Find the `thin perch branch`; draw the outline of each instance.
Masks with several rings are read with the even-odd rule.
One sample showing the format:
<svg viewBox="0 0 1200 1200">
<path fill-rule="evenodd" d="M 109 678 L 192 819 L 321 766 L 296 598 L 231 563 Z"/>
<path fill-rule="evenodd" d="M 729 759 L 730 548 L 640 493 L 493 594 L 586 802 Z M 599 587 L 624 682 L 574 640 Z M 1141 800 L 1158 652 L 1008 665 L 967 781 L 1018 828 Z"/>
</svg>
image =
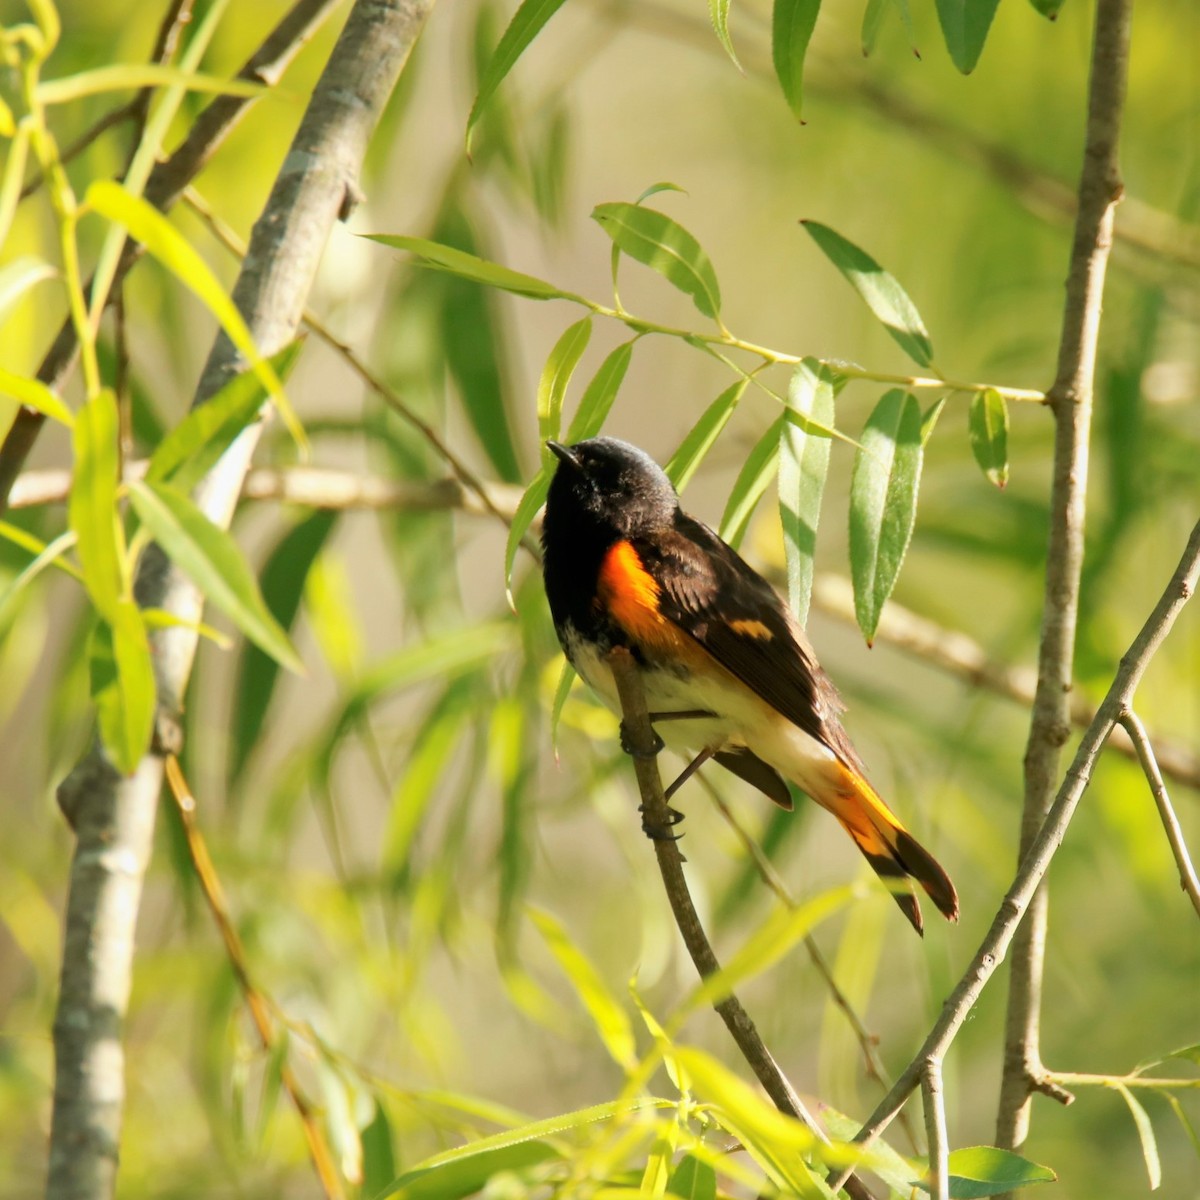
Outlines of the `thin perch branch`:
<svg viewBox="0 0 1200 1200">
<path fill-rule="evenodd" d="M 1180 874 L 1181 887 L 1188 895 L 1196 911 L 1200 916 L 1200 884 L 1190 858 L 1181 828 L 1175 814 L 1157 763 L 1153 747 L 1144 726 L 1134 711 L 1130 709 L 1120 719 L 1135 747 L 1152 793 Z"/>
<path fill-rule="evenodd" d="M 920 1081 L 925 1064 L 934 1058 L 941 1061 L 1012 943 L 1014 935 L 1063 838 L 1091 776 L 1096 759 L 1112 729 L 1131 708 L 1140 679 L 1200 580 L 1200 525 L 1198 521 L 1170 583 L 1125 656 L 1093 723 L 1087 729 L 1043 826 L 1025 858 L 972 962 L 944 1005 L 941 1014 L 919 1052 L 857 1135 L 855 1140 L 867 1146 L 879 1136 Z"/>
<path fill-rule="evenodd" d="M 921 1084 L 926 1130 L 929 1149 L 929 1165 L 928 1178 L 931 1200 L 949 1200 L 950 1195 L 948 1161 L 948 1137 L 943 1087 L 942 1066 L 940 1058 L 931 1058 L 925 1063 L 921 1073 Z"/>
<path fill-rule="evenodd" d="M 654 734 L 638 669 L 629 650 L 616 646 L 607 657 L 616 684 L 642 801 L 646 826 L 651 829 L 669 830 L 672 818 L 664 793 L 657 765 L 657 754 L 661 747 Z M 822 1143 L 829 1139 L 803 1104 L 762 1041 L 754 1024 L 733 993 L 714 1005 L 747 1062 L 778 1110 L 801 1121 Z M 721 969 L 697 914 L 682 870 L 683 858 L 675 841 L 665 837 L 651 838 L 676 923 L 702 980 Z M 849 1172 L 841 1184 L 855 1200 L 870 1200 L 871 1192 Z"/>
<path fill-rule="evenodd" d="M 1132 0 L 1098 0 L 1089 88 L 1086 141 L 1055 381 L 1046 396 L 1056 422 L 1042 623 L 1039 646 L 1038 683 L 1025 758 L 1025 784 L 1018 861 L 1024 861 L 1044 822 L 1058 784 L 1062 748 L 1070 733 L 1070 700 L 1084 543 L 1089 445 L 1096 361 L 1105 275 L 1113 238 L 1114 214 L 1122 193 L 1117 151 L 1128 67 Z M 1006 1019 L 1004 1062 L 997 1117 L 996 1145 L 1013 1151 L 1020 1147 L 1028 1134 L 1031 1099 L 1045 1073 L 1040 1054 L 1040 1015 L 1048 915 L 1048 895 L 1044 889 L 1034 896 L 1028 918 L 1020 925 L 1014 942 Z"/>
</svg>

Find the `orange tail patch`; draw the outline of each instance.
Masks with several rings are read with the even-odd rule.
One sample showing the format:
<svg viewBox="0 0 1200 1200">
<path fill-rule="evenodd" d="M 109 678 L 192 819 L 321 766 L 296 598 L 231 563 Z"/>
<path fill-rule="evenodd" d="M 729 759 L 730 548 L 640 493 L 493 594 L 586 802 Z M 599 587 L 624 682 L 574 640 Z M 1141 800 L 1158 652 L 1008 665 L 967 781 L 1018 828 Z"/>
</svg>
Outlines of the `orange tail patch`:
<svg viewBox="0 0 1200 1200">
<path fill-rule="evenodd" d="M 904 828 L 867 781 L 856 773 L 843 766 L 835 801 L 822 796 L 822 801 L 837 817 L 880 878 L 892 893 L 902 911 L 918 933 L 924 932 L 920 906 L 909 880 L 915 878 L 947 919 L 957 921 L 959 906 L 956 891 L 946 871 Z"/>
</svg>

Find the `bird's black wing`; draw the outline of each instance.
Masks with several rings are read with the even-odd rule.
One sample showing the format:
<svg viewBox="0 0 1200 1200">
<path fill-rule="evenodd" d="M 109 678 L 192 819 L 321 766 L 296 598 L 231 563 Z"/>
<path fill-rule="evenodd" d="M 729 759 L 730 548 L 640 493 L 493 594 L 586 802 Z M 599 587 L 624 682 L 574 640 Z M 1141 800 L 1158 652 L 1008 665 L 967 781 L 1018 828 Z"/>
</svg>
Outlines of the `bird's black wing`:
<svg viewBox="0 0 1200 1200">
<path fill-rule="evenodd" d="M 776 710 L 860 771 L 862 767 L 837 718 L 845 708 L 835 687 L 821 669 L 806 638 L 773 588 L 708 527 L 680 512 L 673 530 L 635 545 L 641 559 L 661 590 L 658 600 L 661 614 L 699 643 L 711 656 Z"/>
</svg>

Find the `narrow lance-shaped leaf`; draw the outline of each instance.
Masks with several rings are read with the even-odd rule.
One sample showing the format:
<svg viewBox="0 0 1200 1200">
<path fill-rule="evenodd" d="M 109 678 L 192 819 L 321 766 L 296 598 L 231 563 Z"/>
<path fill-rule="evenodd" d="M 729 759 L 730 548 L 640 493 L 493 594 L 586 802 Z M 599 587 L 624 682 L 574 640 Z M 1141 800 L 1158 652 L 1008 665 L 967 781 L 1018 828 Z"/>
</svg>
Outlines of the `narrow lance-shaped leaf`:
<svg viewBox="0 0 1200 1200">
<path fill-rule="evenodd" d="M 719 528 L 720 536 L 737 549 L 744 537 L 753 513 L 775 474 L 778 465 L 779 441 L 783 418 L 779 418 L 770 426 L 751 450 L 731 490 Z"/>
<path fill-rule="evenodd" d="M 719 41 L 730 59 L 738 69 L 742 70 L 741 66 L 732 43 L 728 28 L 728 24 L 731 0 L 709 0 L 710 19 Z"/>
<path fill-rule="evenodd" d="M 774 0 L 772 20 L 772 55 L 775 72 L 788 105 L 797 119 L 801 119 L 802 99 L 802 79 L 805 58 L 820 8 L 820 0 Z"/>
<path fill-rule="evenodd" d="M 46 385 L 35 378 L 19 376 L 0 368 L 0 395 L 11 396 L 24 405 L 70 428 L 74 423 L 74 416 L 64 401 Z"/>
<path fill-rule="evenodd" d="M 670 1176 L 666 1190 L 668 1195 L 681 1198 L 681 1200 L 717 1200 L 717 1175 L 712 1165 L 689 1153 L 683 1157 Z"/>
<path fill-rule="evenodd" d="M 678 491 L 683 491 L 733 414 L 750 380 L 743 377 L 721 393 L 708 407 L 684 439 L 664 468 L 666 473 Z"/>
<path fill-rule="evenodd" d="M 1132 1117 L 1139 1137 L 1151 1190 L 1156 1190 L 1161 1184 L 1161 1165 L 1156 1138 L 1149 1115 L 1130 1089 L 1120 1084 L 1114 1086 L 1124 1099 Z"/>
<path fill-rule="evenodd" d="M 805 427 L 808 418 L 824 426 L 832 425 L 835 417 L 834 402 L 839 380 L 829 369 L 815 359 L 806 358 L 797 366 L 790 383 L 781 435 L 778 489 L 787 571 L 789 604 L 801 626 L 806 626 L 813 582 L 816 537 L 829 462 L 831 439 L 821 431 Z"/>
<path fill-rule="evenodd" d="M 964 1147 L 953 1151 L 948 1156 L 948 1172 L 950 1176 L 950 1196 L 955 1200 L 980 1200 L 1036 1183 L 1056 1181 L 1056 1172 L 1009 1151 L 989 1146 Z M 915 1184 L 925 1191 L 929 1190 L 927 1183 Z"/>
<path fill-rule="evenodd" d="M 60 273 L 47 262 L 31 256 L 21 256 L 0 269 L 0 326 L 5 321 L 11 311 L 27 292 L 39 283 L 56 277 Z M 4 239 L 0 233 L 0 243 Z"/>
<path fill-rule="evenodd" d="M 127 775 L 135 770 L 149 746 L 156 707 L 156 686 L 146 631 L 140 612 L 132 599 L 122 598 L 97 625 L 92 638 L 89 657 L 91 695 L 96 707 L 100 738 L 106 752 L 118 770 Z"/>
<path fill-rule="evenodd" d="M 473 130 L 489 100 L 525 50 L 564 2 L 564 0 L 524 0 L 513 17 L 482 74 L 478 91 L 469 114 L 466 131 L 466 151 L 470 153 Z"/>
<path fill-rule="evenodd" d="M 594 437 L 600 432 L 619 391 L 630 363 L 635 339 L 618 346 L 608 355 L 586 388 L 567 431 L 566 442 L 571 444 Z"/>
<path fill-rule="evenodd" d="M 518 548 L 546 499 L 551 479 L 551 468 L 543 465 L 533 478 L 520 500 L 509 527 L 506 543 L 504 574 L 506 593 L 510 607 L 515 611 L 515 604 L 511 589 L 512 572 Z"/>
<path fill-rule="evenodd" d="M 70 76 L 38 82 L 35 91 L 36 97 L 42 104 L 51 105 L 110 91 L 176 86 L 195 92 L 250 97 L 261 95 L 267 90 L 266 85 L 251 80 L 221 77 L 187 71 L 165 64 L 144 64 L 113 64 L 78 72 Z"/>
<path fill-rule="evenodd" d="M 253 421 L 267 398 L 267 392 L 260 378 L 252 370 L 237 374 L 208 399 L 192 408 L 184 419 L 162 438 L 150 459 L 146 479 L 152 482 L 169 480 L 179 491 L 188 492 L 208 471 L 243 429 Z M 297 361 L 302 344 L 298 339 L 267 360 L 281 380 L 286 379 Z"/>
<path fill-rule="evenodd" d="M 1056 20 L 1065 0 L 1031 0 L 1032 5 L 1037 12 L 1051 21 Z"/>
<path fill-rule="evenodd" d="M 88 593 L 97 609 L 106 619 L 114 620 L 118 600 L 127 590 L 124 540 L 117 511 L 118 459 L 118 420 L 116 400 L 111 392 L 105 389 L 84 404 L 74 424 L 73 443 L 75 462 L 68 511 L 69 523 L 77 538 L 77 549 Z"/>
<path fill-rule="evenodd" d="M 1002 490 L 1007 485 L 1009 472 L 1007 446 L 1008 426 L 1008 409 L 1005 399 L 992 388 L 972 396 L 969 412 L 969 432 L 971 446 L 975 459 L 989 481 Z"/>
<path fill-rule="evenodd" d="M 305 670 L 287 635 L 265 605 L 258 584 L 232 536 L 212 523 L 187 497 L 167 484 L 140 481 L 129 484 L 130 499 L 139 517 L 170 559 L 186 572 L 204 595 L 226 613 L 243 633 L 284 666 L 302 675 Z"/>
<path fill-rule="evenodd" d="M 936 9 L 948 51 L 955 66 L 964 74 L 970 73 L 976 66 L 986 40 L 999 0 L 936 0 Z"/>
<path fill-rule="evenodd" d="M 622 252 L 657 271 L 677 288 L 691 297 L 698 310 L 708 317 L 719 320 L 720 293 L 715 271 L 709 258 L 693 235 L 667 215 L 645 206 L 619 202 L 598 205 L 591 215 Z"/>
<path fill-rule="evenodd" d="M 901 348 L 922 367 L 931 367 L 933 359 L 933 350 L 930 338 L 918 310 L 899 283 L 868 254 L 827 226 L 810 220 L 800 222 L 820 248 L 851 284 Z"/>
<path fill-rule="evenodd" d="M 851 480 L 849 545 L 856 615 L 868 644 L 872 644 L 884 604 L 894 588 L 914 527 L 923 456 L 921 437 L 921 411 L 915 397 L 896 388 L 886 393 L 873 411 L 862 434 L 861 447 L 856 456 Z"/>
<path fill-rule="evenodd" d="M 97 180 L 89 186 L 85 200 L 88 207 L 121 226 L 205 304 L 270 394 L 290 434 L 305 454 L 308 448 L 307 438 L 275 372 L 259 352 L 241 314 L 211 268 L 191 245 L 158 210 L 142 198 L 131 194 L 113 180 Z"/>
<path fill-rule="evenodd" d="M 537 408 L 542 461 L 547 464 L 550 454 L 545 445 L 548 439 L 558 439 L 561 427 L 561 415 L 567 387 L 575 369 L 590 340 L 592 322 L 589 316 L 570 326 L 560 337 L 553 348 L 542 371 L 537 392 Z"/>
<path fill-rule="evenodd" d="M 535 300 L 564 299 L 581 302 L 580 297 L 539 279 L 485 260 L 475 255 L 423 238 L 400 235 L 368 234 L 366 238 L 395 249 L 409 251 L 420 259 L 422 265 Z"/>
</svg>

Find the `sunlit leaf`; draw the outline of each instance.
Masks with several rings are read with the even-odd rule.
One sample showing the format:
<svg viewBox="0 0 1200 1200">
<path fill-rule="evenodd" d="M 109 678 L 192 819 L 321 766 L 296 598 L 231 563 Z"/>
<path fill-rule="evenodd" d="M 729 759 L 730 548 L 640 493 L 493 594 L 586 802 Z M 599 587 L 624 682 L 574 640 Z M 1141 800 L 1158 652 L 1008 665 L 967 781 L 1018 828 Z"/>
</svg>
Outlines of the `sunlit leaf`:
<svg viewBox="0 0 1200 1200">
<path fill-rule="evenodd" d="M 965 74 L 970 73 L 976 66 L 986 40 L 999 0 L 936 0 L 937 14 L 949 54 L 955 66 Z"/>
<path fill-rule="evenodd" d="M 989 1146 L 977 1146 L 953 1150 L 947 1158 L 951 1200 L 982 1200 L 1037 1183 L 1054 1182 L 1057 1178 L 1055 1172 L 1009 1151 Z M 915 1185 L 928 1192 L 930 1186 L 923 1181 Z"/>
<path fill-rule="evenodd" d="M 679 1197 L 683 1200 L 716 1200 L 717 1192 L 717 1176 L 712 1166 L 693 1155 L 689 1154 L 683 1157 L 670 1176 L 666 1190 L 668 1195 Z"/>
<path fill-rule="evenodd" d="M 1138 1133 L 1151 1190 L 1156 1190 L 1161 1184 L 1161 1165 L 1156 1138 L 1149 1115 L 1130 1089 L 1120 1084 L 1113 1084 L 1115 1088 L 1126 1102 Z"/>
<path fill-rule="evenodd" d="M 566 442 L 572 444 L 594 437 L 600 432 L 619 391 L 630 363 L 635 339 L 617 346 L 605 359 L 585 390 L 567 431 Z"/>
<path fill-rule="evenodd" d="M 553 348 L 542 371 L 537 392 L 537 407 L 540 443 L 542 448 L 543 462 L 547 462 L 550 452 L 544 447 L 547 440 L 556 440 L 560 435 L 562 410 L 568 383 L 590 339 L 592 322 L 589 316 L 570 326 L 560 337 Z"/>
<path fill-rule="evenodd" d="M 720 293 L 715 271 L 709 258 L 692 234 L 667 215 L 645 206 L 618 202 L 597 205 L 591 215 L 622 252 L 657 271 L 677 288 L 691 297 L 699 312 L 717 320 L 720 307 Z"/>
<path fill-rule="evenodd" d="M 40 545 L 40 540 L 28 534 L 29 542 L 23 538 L 18 543 L 34 554 L 34 558 L 17 574 L 0 594 L 0 627 L 7 607 L 19 594 L 29 584 L 49 566 L 56 566 L 81 582 L 84 576 L 61 557 L 75 544 L 75 534 L 71 531 L 66 531 L 46 545 Z M 8 532 L 16 528 L 0 520 L 0 536 L 8 540 Z"/>
<path fill-rule="evenodd" d="M 636 1063 L 636 1044 L 628 1015 L 609 990 L 594 966 L 569 937 L 564 927 L 548 913 L 531 908 L 530 918 L 541 934 L 552 954 L 576 991 L 592 1019 L 594 1025 L 610 1055 L 626 1071 L 633 1070 Z"/>
<path fill-rule="evenodd" d="M 189 576 L 204 595 L 231 618 L 240 630 L 263 650 L 292 671 L 303 675 L 304 667 L 281 626 L 266 607 L 257 582 L 232 536 L 215 525 L 190 499 L 167 484 L 137 481 L 129 484 L 129 496 L 135 510 L 168 557 Z"/>
<path fill-rule="evenodd" d="M 156 708 L 156 686 L 145 626 L 137 606 L 130 598 L 117 599 L 105 619 L 98 622 L 92 637 L 89 659 L 92 699 L 95 705 L 101 742 L 113 763 L 122 774 L 132 774 L 149 746 Z"/>
<path fill-rule="evenodd" d="M 557 735 L 563 710 L 575 679 L 576 673 L 570 663 L 564 658 L 562 670 L 556 687 L 551 709 L 550 728 L 551 743 L 557 756 Z"/>
<path fill-rule="evenodd" d="M 4 323 L 12 310 L 25 294 L 39 283 L 57 277 L 58 271 L 47 262 L 25 254 L 0 268 L 0 326 Z M 11 373 L 3 372 L 5 378 Z"/>
<path fill-rule="evenodd" d="M 423 265 L 535 300 L 564 299 L 580 301 L 575 294 L 563 291 L 546 282 L 488 261 L 471 254 L 422 238 L 397 235 L 369 234 L 366 238 L 395 249 L 406 250 L 416 255 Z"/>
<path fill-rule="evenodd" d="M 127 593 L 127 567 L 124 561 L 124 539 L 117 510 L 118 462 L 118 418 L 116 400 L 110 391 L 104 390 L 83 405 L 74 424 L 73 439 L 75 461 L 68 511 L 69 524 L 77 539 L 77 551 L 89 595 L 97 609 L 107 619 L 115 621 L 118 600 Z"/>
<path fill-rule="evenodd" d="M 798 365 L 790 381 L 780 443 L 778 491 L 787 571 L 789 604 L 801 627 L 807 623 L 815 565 L 816 537 L 829 462 L 831 439 L 818 431 L 804 428 L 809 419 L 825 426 L 833 425 L 835 417 L 834 399 L 840 381 L 826 366 L 808 357 Z"/>
<path fill-rule="evenodd" d="M 802 114 L 802 84 L 804 61 L 820 8 L 820 0 L 774 0 L 772 20 L 772 56 L 775 72 L 788 105 L 798 120 Z"/>
<path fill-rule="evenodd" d="M 506 542 L 504 572 L 506 593 L 510 606 L 515 610 L 515 603 L 512 593 L 512 572 L 517 552 L 523 539 L 546 500 L 552 475 L 548 468 L 543 465 L 535 475 L 520 499 L 509 527 Z"/>
<path fill-rule="evenodd" d="M 942 396 L 932 404 L 922 417 L 920 438 L 923 446 L 927 445 L 947 404 L 947 398 Z"/>
<path fill-rule="evenodd" d="M 730 59 L 738 69 L 742 70 L 729 34 L 728 24 L 731 0 L 709 0 L 709 7 L 710 19 L 715 33 Z"/>
<path fill-rule="evenodd" d="M 523 0 L 502 37 L 484 71 L 468 118 L 466 132 L 466 149 L 470 153 L 473 130 L 489 100 L 528 46 L 562 5 L 565 0 Z"/>
<path fill-rule="evenodd" d="M 806 220 L 801 223 L 820 248 L 851 284 L 901 348 L 922 367 L 931 367 L 933 358 L 932 344 L 918 310 L 899 283 L 865 252 L 830 228 L 815 221 Z"/>
<path fill-rule="evenodd" d="M 0 394 L 11 396 L 26 406 L 70 428 L 74 425 L 75 417 L 64 401 L 46 385 L 34 378 L 19 376 L 0 368 Z"/>
<path fill-rule="evenodd" d="M 1007 485 L 1009 471 L 1007 446 L 1008 434 L 1008 409 L 1004 398 L 992 388 L 973 395 L 969 411 L 969 430 L 971 447 L 976 461 L 990 482 L 1002 489 Z"/>
<path fill-rule="evenodd" d="M 872 644 L 883 606 L 895 586 L 914 528 L 923 457 L 920 406 L 912 395 L 897 389 L 887 392 L 872 413 L 861 437 L 861 450 L 856 454 L 851 483 L 849 545 L 857 620 L 868 643 Z"/>
<path fill-rule="evenodd" d="M 895 1192 L 909 1200 L 914 1193 L 914 1181 L 923 1170 L 924 1164 L 907 1158 L 882 1139 L 877 1139 L 870 1148 L 869 1163 L 871 1171 L 879 1176 Z M 831 1137 L 849 1143 L 853 1141 L 861 1126 L 861 1121 L 846 1115 L 824 1104 L 821 1111 L 822 1123 Z"/>
<path fill-rule="evenodd" d="M 734 413 L 750 381 L 746 378 L 742 378 L 721 393 L 708 407 L 686 436 L 664 468 L 666 473 L 678 491 L 683 491 Z"/>
<path fill-rule="evenodd" d="M 273 368 L 260 354 L 240 312 L 208 264 L 162 213 L 142 198 L 131 194 L 115 181 L 100 179 L 90 184 L 85 199 L 85 204 L 99 214 L 120 225 L 208 307 L 234 345 L 267 389 L 291 435 L 302 451 L 307 452 L 307 439 Z"/>
<path fill-rule="evenodd" d="M 259 376 L 250 370 L 236 375 L 208 399 L 194 406 L 183 419 L 165 435 L 151 456 L 145 478 L 150 482 L 169 481 L 178 491 L 189 492 L 217 461 L 241 431 L 255 419 L 268 394 Z M 267 361 L 282 381 L 289 376 L 299 356 L 302 342 L 297 339 Z"/>
<path fill-rule="evenodd" d="M 263 94 L 267 89 L 266 85 L 248 79 L 228 78 L 190 72 L 165 64 L 144 63 L 140 64 L 113 64 L 82 71 L 69 76 L 39 82 L 34 92 L 41 104 L 52 105 L 110 91 L 176 86 L 195 92 L 251 97 Z"/>
<path fill-rule="evenodd" d="M 779 442 L 783 421 L 782 417 L 772 423 L 749 453 L 728 498 L 719 528 L 720 536 L 736 548 L 744 537 L 755 509 L 775 474 L 778 466 Z"/>
<path fill-rule="evenodd" d="M 360 1193 L 364 1200 L 371 1200 L 392 1183 L 397 1175 L 392 1139 L 392 1132 L 385 1108 L 377 1094 L 374 1098 L 374 1114 L 371 1120 L 361 1131 L 362 1165 L 363 1178 Z"/>
</svg>

